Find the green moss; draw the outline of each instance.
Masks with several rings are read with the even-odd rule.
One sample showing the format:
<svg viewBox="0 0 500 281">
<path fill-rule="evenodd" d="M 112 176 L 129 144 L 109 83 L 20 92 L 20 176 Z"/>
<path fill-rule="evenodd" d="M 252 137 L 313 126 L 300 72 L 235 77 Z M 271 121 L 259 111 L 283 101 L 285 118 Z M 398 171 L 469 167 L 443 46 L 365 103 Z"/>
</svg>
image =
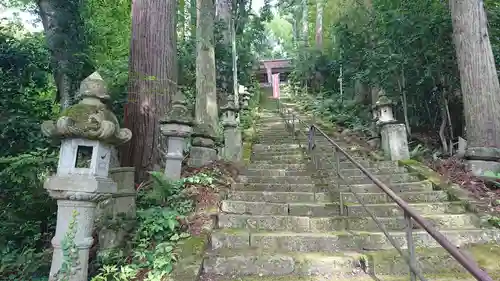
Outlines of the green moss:
<svg viewBox="0 0 500 281">
<path fill-rule="evenodd" d="M 200 257 L 202 256 L 204 251 L 206 247 L 207 239 L 207 234 L 202 234 L 198 236 L 193 236 L 186 239 L 181 242 L 177 250 L 177 254 L 178 254 L 181 260 L 185 258 Z"/>
</svg>

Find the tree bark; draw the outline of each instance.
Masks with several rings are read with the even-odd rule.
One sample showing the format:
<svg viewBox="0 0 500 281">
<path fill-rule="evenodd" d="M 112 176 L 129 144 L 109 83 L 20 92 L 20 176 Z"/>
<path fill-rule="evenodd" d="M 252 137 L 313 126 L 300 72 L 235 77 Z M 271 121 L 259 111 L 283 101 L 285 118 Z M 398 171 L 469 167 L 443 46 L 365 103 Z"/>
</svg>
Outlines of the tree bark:
<svg viewBox="0 0 500 281">
<path fill-rule="evenodd" d="M 87 55 L 88 51 L 87 39 L 84 27 L 84 22 L 81 16 L 83 2 L 79 1 L 53 0 L 37 0 L 38 11 L 43 25 L 47 43 L 50 51 L 54 72 L 54 78 L 57 89 L 57 99 L 60 103 L 63 110 L 73 104 L 75 96 L 78 91 L 80 82 L 93 72 L 94 68 Z"/>
<path fill-rule="evenodd" d="M 195 117 L 196 125 L 204 124 L 205 129 L 209 129 L 208 133 L 213 137 L 217 136 L 218 120 L 218 113 L 216 89 L 215 59 L 214 44 L 214 0 L 197 0 L 197 42 L 196 73 L 196 94 Z"/>
<path fill-rule="evenodd" d="M 304 46 L 308 46 L 309 33 L 308 12 L 308 0 L 302 0 L 302 28 L 303 44 Z"/>
<path fill-rule="evenodd" d="M 487 20 L 482 1 L 474 0 L 450 0 L 450 6 L 454 33 L 453 37 L 458 61 L 463 99 L 468 148 L 468 153 L 471 154 L 470 148 L 500 148 L 500 87 L 487 28 Z"/>
<path fill-rule="evenodd" d="M 176 8 L 177 0 L 134 0 L 132 4 L 132 31 L 129 64 L 129 98 L 125 108 L 125 126 L 132 131 L 133 137 L 129 144 L 125 146 L 121 159 L 124 166 L 135 166 L 137 180 L 143 180 L 147 178 L 147 171 L 156 170 L 163 166 L 161 152 L 165 151 L 165 143 L 161 139 L 159 120 L 163 118 L 168 109 L 171 98 L 177 90 L 177 73 L 178 69 L 177 62 Z"/>
<path fill-rule="evenodd" d="M 323 0 L 315 0 L 317 1 L 316 6 L 317 4 L 316 23 L 316 45 L 319 50 L 323 49 L 322 48 L 323 40 L 323 4 L 324 6 Z"/>
</svg>

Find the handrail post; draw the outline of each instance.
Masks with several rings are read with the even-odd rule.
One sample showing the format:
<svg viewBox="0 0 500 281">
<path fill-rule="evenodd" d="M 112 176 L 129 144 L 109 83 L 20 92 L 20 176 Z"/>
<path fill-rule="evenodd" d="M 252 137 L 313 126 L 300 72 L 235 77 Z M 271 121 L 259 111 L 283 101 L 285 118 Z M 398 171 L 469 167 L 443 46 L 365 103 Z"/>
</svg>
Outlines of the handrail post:
<svg viewBox="0 0 500 281">
<path fill-rule="evenodd" d="M 406 223 L 406 236 L 408 252 L 409 259 L 414 268 L 417 268 L 418 265 L 417 265 L 415 253 L 415 248 L 413 238 L 413 222 L 411 217 L 405 210 L 404 212 L 404 216 Z M 416 281 L 417 277 L 414 271 L 413 271 L 410 266 L 410 281 Z"/>
</svg>

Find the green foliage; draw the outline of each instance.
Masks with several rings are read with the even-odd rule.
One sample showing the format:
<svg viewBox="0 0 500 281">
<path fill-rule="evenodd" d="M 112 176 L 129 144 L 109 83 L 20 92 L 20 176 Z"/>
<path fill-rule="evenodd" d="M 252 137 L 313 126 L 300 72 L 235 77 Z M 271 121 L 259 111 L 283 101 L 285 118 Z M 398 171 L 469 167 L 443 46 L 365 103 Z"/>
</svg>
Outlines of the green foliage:
<svg viewBox="0 0 500 281">
<path fill-rule="evenodd" d="M 59 281 L 69 281 L 74 272 L 72 271 L 79 266 L 79 250 L 75 242 L 75 240 L 77 229 L 77 220 L 78 212 L 74 209 L 72 213 L 72 218 L 69 224 L 68 229 L 61 243 L 61 250 L 63 254 L 63 258 L 62 262 L 61 267 L 55 276 L 55 279 Z"/>
<path fill-rule="evenodd" d="M 0 189 L 0 204 L 3 208 L 0 212 L 0 219 L 3 223 L 0 226 L 0 279 L 5 278 L 9 280 L 26 280 L 40 273 L 48 272 L 50 261 L 50 251 L 47 251 L 55 226 L 56 203 L 50 199 L 47 193 L 42 187 L 46 177 L 55 167 L 57 160 L 55 153 L 42 150 L 11 157 L 0 158 L 0 181 L 2 185 Z"/>
<path fill-rule="evenodd" d="M 310 32 L 310 48 L 292 49 L 293 69 L 290 80 L 304 90 L 307 84 L 307 92 L 323 106 L 317 110 L 331 119 L 339 119 L 349 127 L 358 126 L 352 124 L 360 122 L 367 128 L 372 118 L 365 113 L 359 114 L 370 110 L 371 96 L 370 90 L 377 87 L 385 90 L 386 94 L 396 102 L 395 111 L 396 119 L 405 120 L 403 108 L 407 110 L 406 116 L 412 133 L 428 135 L 437 140 L 442 118 L 443 97 L 446 98 L 452 122 L 454 136 L 463 135 L 463 107 L 454 45 L 452 41 L 452 27 L 449 9 L 445 2 L 436 0 L 406 1 L 381 0 L 372 2 L 372 7 L 369 11 L 363 1 L 336 0 L 325 3 L 323 22 L 323 49 L 319 50 L 315 45 L 313 32 Z M 497 35 L 500 31 L 499 5 L 493 1 L 485 1 L 488 10 L 489 30 L 495 57 L 499 57 L 500 45 Z M 292 0 L 283 0 L 278 4 L 283 7 L 294 7 Z M 315 12 L 311 12 L 309 18 L 310 30 L 314 30 Z M 358 104 L 363 110 L 352 110 L 352 103 Z M 293 15 L 296 11 L 292 9 L 282 13 Z M 283 45 L 292 46 L 289 38 Z M 444 131 L 447 137 L 451 137 L 448 128 Z M 406 94 L 406 103 L 402 101 Z M 347 121 L 352 118 L 360 120 Z"/>
<path fill-rule="evenodd" d="M 129 281 L 138 274 L 147 273 L 144 280 L 159 281 L 171 272 L 177 257 L 174 250 L 178 241 L 191 236 L 181 228 L 181 223 L 187 214 L 193 210 L 193 203 L 188 187 L 192 185 L 212 185 L 213 179 L 210 175 L 199 173 L 187 178 L 176 181 L 172 181 L 165 178 L 161 172 L 151 172 L 152 180 L 149 184 L 140 187 L 137 202 L 138 209 L 137 214 L 137 227 L 133 235 L 132 241 L 127 249 L 117 249 L 99 253 L 99 263 L 102 265 L 99 274 L 92 278 L 92 281 Z"/>
</svg>

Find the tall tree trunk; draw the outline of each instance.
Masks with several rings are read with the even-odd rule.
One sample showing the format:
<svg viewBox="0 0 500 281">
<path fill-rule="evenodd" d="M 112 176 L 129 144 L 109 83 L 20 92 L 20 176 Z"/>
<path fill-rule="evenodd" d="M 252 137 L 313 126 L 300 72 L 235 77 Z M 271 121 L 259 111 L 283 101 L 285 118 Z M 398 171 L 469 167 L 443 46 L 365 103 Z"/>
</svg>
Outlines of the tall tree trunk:
<svg viewBox="0 0 500 281">
<path fill-rule="evenodd" d="M 216 18 L 219 28 L 216 48 L 218 56 L 216 57 L 217 65 L 216 71 L 218 75 L 217 84 L 218 85 L 219 95 L 228 95 L 226 96 L 219 96 L 219 100 L 225 99 L 232 94 L 233 80 L 232 63 L 232 48 L 231 43 L 232 39 L 231 35 L 232 17 L 232 8 L 233 0 L 216 0 Z"/>
<path fill-rule="evenodd" d="M 237 64 L 238 56 L 237 51 L 236 32 L 235 23 L 233 19 L 231 26 L 231 37 L 232 55 L 232 59 L 233 81 L 233 92 L 235 105 L 239 105 L 238 78 L 238 71 Z"/>
<path fill-rule="evenodd" d="M 319 50 L 323 49 L 322 48 L 323 40 L 323 7 L 324 3 L 323 0 L 315 0 L 317 1 L 316 6 L 317 4 L 316 21 L 316 32 L 315 30 L 316 38 L 316 45 Z"/>
<path fill-rule="evenodd" d="M 306 46 L 308 45 L 309 34 L 308 11 L 308 0 L 302 0 L 302 20 L 301 18 L 302 23 L 302 27 L 303 45 Z"/>
<path fill-rule="evenodd" d="M 500 148 L 500 87 L 487 28 L 487 19 L 482 0 L 451 0 L 450 4 L 454 34 L 453 35 L 460 74 L 464 108 L 468 147 L 466 156 L 470 159 L 483 160 L 496 160 L 500 154 L 494 150 Z"/>
<path fill-rule="evenodd" d="M 195 120 L 197 125 L 203 125 L 204 129 L 208 130 L 207 133 L 214 137 L 217 136 L 218 118 L 218 113 L 216 89 L 216 80 L 214 42 L 214 0 L 197 0 L 197 40 L 196 75 L 196 93 Z"/>
<path fill-rule="evenodd" d="M 72 105 L 75 95 L 78 91 L 80 82 L 93 72 L 94 68 L 87 56 L 88 50 L 87 40 L 84 26 L 84 22 L 81 16 L 84 2 L 80 1 L 52 0 L 38 0 L 37 3 L 39 15 L 40 15 L 50 53 L 54 71 L 54 78 L 57 89 L 57 98 L 61 104 L 61 108 L 64 109 Z"/>
<path fill-rule="evenodd" d="M 178 69 L 176 57 L 177 40 L 176 29 L 177 0 L 134 0 L 132 4 L 132 30 L 129 65 L 129 97 L 125 112 L 125 126 L 133 132 L 133 138 L 125 148 L 121 158 L 123 166 L 135 166 L 138 180 L 143 180 L 147 178 L 147 171 L 156 170 L 163 166 L 161 152 L 165 151 L 165 144 L 161 139 L 159 120 L 163 118 L 169 106 L 170 100 L 177 90 L 177 73 Z"/>
<path fill-rule="evenodd" d="M 197 21 L 197 0 L 189 0 L 190 2 L 190 25 L 191 37 L 194 42 L 196 39 Z"/>
</svg>

